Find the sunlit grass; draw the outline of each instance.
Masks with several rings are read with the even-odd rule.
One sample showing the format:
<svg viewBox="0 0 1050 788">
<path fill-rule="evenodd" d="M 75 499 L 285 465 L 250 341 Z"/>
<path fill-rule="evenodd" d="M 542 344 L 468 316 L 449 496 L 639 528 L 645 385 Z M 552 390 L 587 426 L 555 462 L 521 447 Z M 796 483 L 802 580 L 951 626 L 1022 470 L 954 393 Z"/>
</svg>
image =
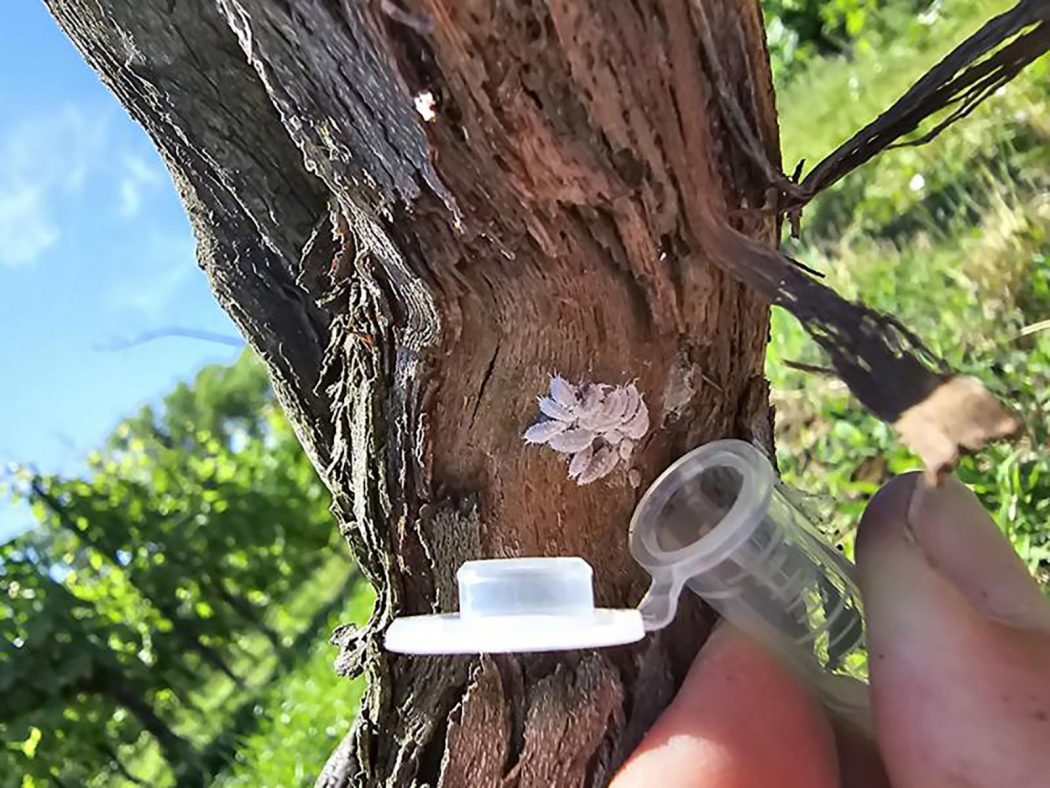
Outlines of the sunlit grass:
<svg viewBox="0 0 1050 788">
<path fill-rule="evenodd" d="M 260 632 L 251 631 L 239 638 L 236 649 L 229 657 L 231 668 L 242 680 L 243 686 L 239 687 L 225 675 L 211 671 L 189 697 L 197 710 L 186 709 L 171 723 L 177 733 L 190 741 L 201 751 L 234 732 L 227 730 L 232 716 L 242 705 L 255 696 L 271 698 L 273 690 L 269 686 L 276 679 L 275 687 L 294 680 L 300 669 L 298 664 L 284 676 L 278 675 L 279 659 L 270 640 Z M 303 667 L 310 664 L 321 650 L 329 652 L 328 685 L 334 686 L 341 681 L 330 667 L 335 651 L 327 642 L 327 637 L 336 624 L 366 616 L 371 604 L 370 590 L 360 581 L 340 611 L 313 632 L 303 632 L 318 611 L 356 576 L 347 556 L 337 553 L 327 558 L 298 592 L 283 604 L 273 606 L 266 617 L 268 623 L 282 637 L 282 647 L 290 649 L 296 637 L 305 636 L 310 655 L 301 658 Z M 137 746 L 122 753 L 130 772 L 148 785 L 161 787 L 175 784 L 169 767 L 152 738 L 144 733 Z M 118 776 L 101 774 L 94 785 L 131 785 Z M 267 717 L 268 705 L 259 700 L 257 717 Z M 314 666 L 302 668 L 316 679 L 318 672 Z"/>
<path fill-rule="evenodd" d="M 963 463 L 958 474 L 979 492 L 1030 567 L 1046 581 L 1050 541 L 1047 537 L 1050 464 L 1045 456 L 1049 407 L 1045 390 L 1050 378 L 1050 330 L 1020 337 L 1022 327 L 1050 317 L 1050 144 L 1050 78 L 1044 58 L 983 107 L 927 146 L 890 151 L 818 199 L 803 220 L 803 239 L 791 242 L 792 252 L 822 271 L 837 291 L 898 317 L 955 368 L 981 378 L 1022 413 L 1030 434 L 1016 446 L 995 447 Z M 850 534 L 872 492 L 890 475 L 918 467 L 916 459 L 900 447 L 890 429 L 865 411 L 836 378 L 798 372 L 784 361 L 825 362 L 818 348 L 789 314 L 775 309 L 767 368 L 778 413 L 778 460 L 785 481 L 811 494 L 827 519 L 826 528 L 850 550 Z M 908 19 L 883 48 L 856 52 L 852 57 L 814 62 L 779 98 L 786 161 L 818 158 L 883 108 L 946 50 L 1009 1 L 944 0 L 935 26 Z"/>
<path fill-rule="evenodd" d="M 1035 64 L 968 117 L 925 146 L 890 150 L 845 178 L 808 208 L 805 237 L 816 243 L 858 235 L 902 237 L 916 231 L 944 232 L 948 223 L 961 214 L 981 213 L 986 207 L 982 200 L 989 182 L 1029 192 L 1046 183 L 1050 130 L 1050 77 L 1045 62 Z M 815 60 L 778 95 L 784 158 L 788 170 L 804 158 L 809 168 L 885 109 L 934 63 L 996 13 L 1014 5 L 1010 0 L 945 0 L 920 17 L 893 15 L 891 31 L 878 43 L 835 58 Z"/>
<path fill-rule="evenodd" d="M 239 741 L 235 763 L 215 781 L 214 785 L 259 788 L 282 788 L 312 784 L 327 758 L 350 728 L 363 691 L 363 679 L 348 680 L 337 677 L 332 666 L 337 649 L 320 637 L 308 657 L 294 670 L 273 686 L 259 704 L 262 721 L 252 734 Z M 344 608 L 329 619 L 327 630 L 331 631 L 338 624 L 349 622 L 364 623 L 372 607 L 372 591 L 362 582 Z"/>
</svg>

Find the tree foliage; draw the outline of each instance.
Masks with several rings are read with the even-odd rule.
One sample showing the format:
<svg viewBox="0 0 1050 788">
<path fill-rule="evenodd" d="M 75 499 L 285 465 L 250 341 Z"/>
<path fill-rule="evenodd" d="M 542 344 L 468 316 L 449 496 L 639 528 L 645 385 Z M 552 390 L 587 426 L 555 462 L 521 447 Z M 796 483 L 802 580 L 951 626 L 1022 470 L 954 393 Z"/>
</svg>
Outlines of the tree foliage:
<svg viewBox="0 0 1050 788">
<path fill-rule="evenodd" d="M 775 76 L 782 84 L 815 57 L 845 51 L 855 45 L 866 46 L 888 28 L 890 15 L 885 13 L 888 9 L 895 13 L 914 14 L 932 4 L 927 0 L 826 0 L 763 0 L 762 4 L 765 17 L 768 46 Z"/>
<path fill-rule="evenodd" d="M 157 407 L 148 406 L 120 424 L 80 476 L 62 477 L 19 468 L 11 487 L 31 503 L 38 527 L 0 547 L 0 695 L 0 727 L 5 743 L 0 759 L 3 784 L 30 783 L 83 784 L 94 775 L 119 772 L 133 780 L 120 754 L 149 733 L 179 776 L 192 778 L 202 745 L 176 732 L 173 721 L 195 712 L 191 691 L 213 672 L 241 681 L 233 667 L 241 633 L 261 630 L 277 649 L 284 640 L 268 621 L 267 609 L 283 602 L 329 555 L 335 533 L 330 521 L 327 495 L 273 400 L 264 371 L 254 358 L 246 355 L 230 367 L 205 367 L 190 384 L 180 384 Z"/>
</svg>

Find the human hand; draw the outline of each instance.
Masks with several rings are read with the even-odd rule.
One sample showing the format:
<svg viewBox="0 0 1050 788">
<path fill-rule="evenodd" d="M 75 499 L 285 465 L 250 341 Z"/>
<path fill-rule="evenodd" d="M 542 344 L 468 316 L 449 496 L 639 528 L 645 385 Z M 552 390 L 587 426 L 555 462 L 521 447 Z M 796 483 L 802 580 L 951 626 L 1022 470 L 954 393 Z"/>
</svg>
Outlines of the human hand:
<svg viewBox="0 0 1050 788">
<path fill-rule="evenodd" d="M 872 700 L 877 748 L 836 731 L 817 700 L 788 671 L 746 636 L 722 623 L 695 659 L 680 691 L 614 779 L 613 788 L 735 788 L 916 787 L 1019 788 L 1050 785 L 1050 604 L 974 495 L 958 481 L 948 480 L 941 488 L 916 490 L 917 474 L 892 479 L 872 500 L 859 526 L 856 553 L 867 624 Z"/>
</svg>

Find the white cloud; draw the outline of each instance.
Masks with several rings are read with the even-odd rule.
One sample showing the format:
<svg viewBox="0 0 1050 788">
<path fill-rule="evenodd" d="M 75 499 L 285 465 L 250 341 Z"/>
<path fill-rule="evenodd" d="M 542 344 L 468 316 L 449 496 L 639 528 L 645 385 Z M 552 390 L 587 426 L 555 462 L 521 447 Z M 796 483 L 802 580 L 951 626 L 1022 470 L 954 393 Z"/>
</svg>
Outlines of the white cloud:
<svg viewBox="0 0 1050 788">
<path fill-rule="evenodd" d="M 15 267 L 31 264 L 58 239 L 58 229 L 48 213 L 44 190 L 30 183 L 11 184 L 5 189 L 0 189 L 0 265 Z"/>
<path fill-rule="evenodd" d="M 141 209 L 142 199 L 140 188 L 136 181 L 130 178 L 125 178 L 120 182 L 119 191 L 119 212 L 122 218 L 131 219 L 138 215 Z"/>
<path fill-rule="evenodd" d="M 108 299 L 111 306 L 139 311 L 148 315 L 154 315 L 170 302 L 180 286 L 195 269 L 192 264 L 175 265 L 146 282 L 118 286 L 111 291 Z"/>
<path fill-rule="evenodd" d="M 77 106 L 67 105 L 49 113 L 23 118 L 0 132 L 0 265 L 13 266 L 31 265 L 59 239 L 55 202 L 61 197 L 80 193 L 93 169 L 102 166 L 107 121 L 102 117 L 91 117 Z"/>
<path fill-rule="evenodd" d="M 135 218 L 141 211 L 145 193 L 154 189 L 163 183 L 163 177 L 157 168 L 136 155 L 126 154 L 122 160 L 122 168 L 123 172 L 120 178 L 118 189 L 119 195 L 119 213 L 122 218 L 127 219 Z"/>
<path fill-rule="evenodd" d="M 129 176 L 140 182 L 152 185 L 156 185 L 162 183 L 164 179 L 162 172 L 154 165 L 137 155 L 131 154 L 126 154 L 123 158 L 123 162 Z"/>
<path fill-rule="evenodd" d="M 194 261 L 194 246 L 191 240 L 172 238 L 163 232 L 151 231 L 141 243 L 142 260 L 155 261 L 151 266 L 157 271 L 151 277 L 124 281 L 109 291 L 106 300 L 111 308 L 137 311 L 147 315 L 154 316 L 170 303 L 180 288 L 198 269 Z"/>
</svg>

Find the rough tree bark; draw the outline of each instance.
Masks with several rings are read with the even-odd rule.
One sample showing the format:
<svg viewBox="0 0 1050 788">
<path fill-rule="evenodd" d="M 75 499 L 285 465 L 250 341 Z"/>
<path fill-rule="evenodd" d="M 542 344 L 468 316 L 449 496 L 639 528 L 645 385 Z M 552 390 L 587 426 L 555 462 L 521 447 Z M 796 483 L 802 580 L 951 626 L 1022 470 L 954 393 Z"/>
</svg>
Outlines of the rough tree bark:
<svg viewBox="0 0 1050 788">
<path fill-rule="evenodd" d="M 653 428 L 632 459 L 644 488 L 672 459 L 703 441 L 733 435 L 769 444 L 769 409 L 762 371 L 768 304 L 712 266 L 706 228 L 713 215 L 766 246 L 777 244 L 777 220 L 766 210 L 768 180 L 723 116 L 698 30 L 702 18 L 715 33 L 719 66 L 770 162 L 779 167 L 776 114 L 757 0 L 141 0 L 46 0 L 59 23 L 161 150 L 193 222 L 202 266 L 220 300 L 268 366 L 278 395 L 330 490 L 340 527 L 379 594 L 370 628 L 339 633 L 344 672 L 365 671 L 371 683 L 356 725 L 320 778 L 323 784 L 570 785 L 604 783 L 670 697 L 710 624 L 700 608 L 684 610 L 673 628 L 631 649 L 504 658 L 401 658 L 382 652 L 379 636 L 394 614 L 447 610 L 455 603 L 454 570 L 467 558 L 527 555 L 581 555 L 596 568 L 598 602 L 619 607 L 638 602 L 646 583 L 626 551 L 626 525 L 639 493 L 623 474 L 579 488 L 552 452 L 525 448 L 520 438 L 551 373 L 612 384 L 637 379 L 653 414 Z M 425 122 L 413 103 L 424 92 L 433 96 L 436 118 Z"/>
</svg>

